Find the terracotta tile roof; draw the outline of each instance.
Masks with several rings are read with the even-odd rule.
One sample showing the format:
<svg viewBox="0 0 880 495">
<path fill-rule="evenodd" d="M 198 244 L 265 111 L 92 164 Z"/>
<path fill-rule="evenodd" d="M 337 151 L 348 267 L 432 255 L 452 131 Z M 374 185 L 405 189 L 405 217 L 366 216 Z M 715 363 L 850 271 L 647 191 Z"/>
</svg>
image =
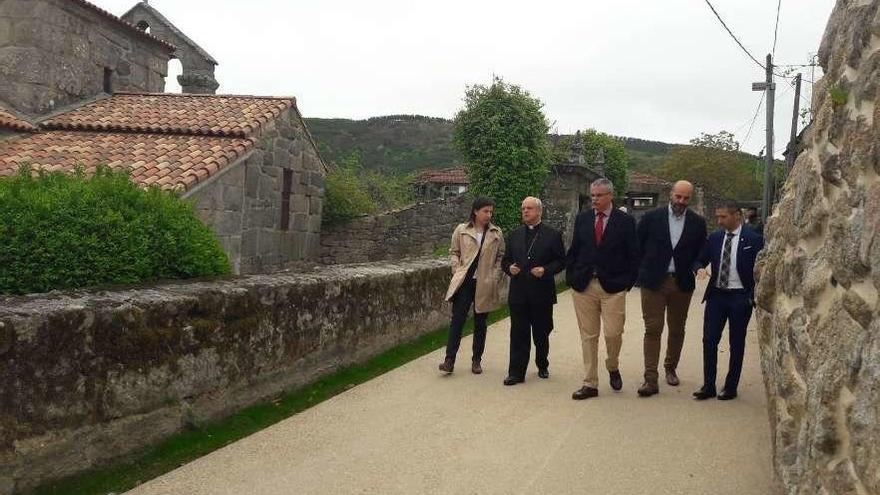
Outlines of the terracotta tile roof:
<svg viewBox="0 0 880 495">
<path fill-rule="evenodd" d="M 138 28 L 134 25 L 109 12 L 86 0 L 66 0 L 70 2 L 77 4 L 102 16 L 118 24 L 124 29 L 145 39 L 163 46 L 168 52 L 173 52 L 177 49 L 173 45 Z"/>
<path fill-rule="evenodd" d="M 636 171 L 630 171 L 629 176 L 630 188 L 634 184 L 655 185 L 668 186 L 672 183 L 656 176 Z"/>
<path fill-rule="evenodd" d="M 295 99 L 291 97 L 285 98 L 225 95 L 117 93 L 110 97 L 90 103 L 78 108 L 47 119 L 40 123 L 41 127 L 49 129 L 108 131 L 239 137 L 248 137 L 258 131 L 263 124 L 278 117 L 285 110 L 295 105 Z"/>
<path fill-rule="evenodd" d="M 7 129 L 15 131 L 33 132 L 38 131 L 36 127 L 30 123 L 18 117 L 1 106 L 0 107 L 0 129 Z"/>
<path fill-rule="evenodd" d="M 93 173 L 97 166 L 106 165 L 115 168 L 130 168 L 133 182 L 145 186 L 156 185 L 164 189 L 188 189 L 242 156 L 256 144 L 253 139 L 184 135 L 172 135 L 53 131 L 8 138 L 0 141 L 0 176 L 8 176 L 17 173 L 20 165 L 27 163 L 36 169 L 55 171 L 72 172 L 77 164 L 81 165 L 86 173 Z"/>
<path fill-rule="evenodd" d="M 415 182 L 423 184 L 428 183 L 462 185 L 469 185 L 469 180 L 466 171 L 463 167 L 456 167 L 442 170 L 432 170 L 426 171 L 419 175 Z"/>
</svg>

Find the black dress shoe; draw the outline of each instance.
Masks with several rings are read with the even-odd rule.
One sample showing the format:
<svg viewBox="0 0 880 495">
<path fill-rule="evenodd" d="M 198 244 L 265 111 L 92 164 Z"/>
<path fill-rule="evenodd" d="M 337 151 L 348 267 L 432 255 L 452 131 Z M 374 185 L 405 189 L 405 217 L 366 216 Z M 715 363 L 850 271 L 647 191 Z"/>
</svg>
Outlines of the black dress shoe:
<svg viewBox="0 0 880 495">
<path fill-rule="evenodd" d="M 737 393 L 736 391 L 732 391 L 722 390 L 720 394 L 718 394 L 717 399 L 720 400 L 731 400 L 737 397 Z"/>
<path fill-rule="evenodd" d="M 504 379 L 503 384 L 506 386 L 511 386 L 519 383 L 523 383 L 524 382 L 524 378 L 520 378 L 512 376 L 509 376 Z"/>
<path fill-rule="evenodd" d="M 610 385 L 613 390 L 618 391 L 622 389 L 623 382 L 619 370 L 609 372 L 610 378 Z"/>
<path fill-rule="evenodd" d="M 539 369 L 537 374 L 539 378 L 546 379 L 548 379 L 550 375 L 548 369 L 544 368 L 543 369 Z"/>
<path fill-rule="evenodd" d="M 717 396 L 715 389 L 710 389 L 705 386 L 693 393 L 693 397 L 697 400 L 705 400 Z"/>
<path fill-rule="evenodd" d="M 572 394 L 572 399 L 577 400 L 582 400 L 598 396 L 598 389 L 586 386 L 583 386 Z"/>
</svg>

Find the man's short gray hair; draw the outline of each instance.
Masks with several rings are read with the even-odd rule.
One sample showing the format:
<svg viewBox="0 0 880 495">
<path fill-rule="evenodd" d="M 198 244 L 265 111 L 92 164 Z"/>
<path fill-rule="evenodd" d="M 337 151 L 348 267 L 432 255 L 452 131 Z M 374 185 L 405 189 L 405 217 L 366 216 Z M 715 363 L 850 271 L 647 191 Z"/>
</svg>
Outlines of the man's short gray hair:
<svg viewBox="0 0 880 495">
<path fill-rule="evenodd" d="M 537 209 L 543 211 L 543 204 L 541 200 L 539 198 L 530 196 L 525 198 L 524 197 L 523 203 L 527 201 L 531 201 L 534 202 Z"/>
<path fill-rule="evenodd" d="M 614 188 L 613 183 L 608 179 L 603 177 L 593 181 L 591 184 L 591 187 L 605 187 L 609 192 L 614 193 Z"/>
</svg>

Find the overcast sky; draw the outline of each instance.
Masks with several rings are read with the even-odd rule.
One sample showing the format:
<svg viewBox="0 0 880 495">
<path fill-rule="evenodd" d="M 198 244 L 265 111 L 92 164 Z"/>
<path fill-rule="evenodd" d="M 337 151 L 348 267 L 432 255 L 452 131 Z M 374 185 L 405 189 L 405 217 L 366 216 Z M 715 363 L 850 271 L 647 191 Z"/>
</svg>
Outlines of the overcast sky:
<svg viewBox="0 0 880 495">
<path fill-rule="evenodd" d="M 560 133 L 591 127 L 612 134 L 672 142 L 685 142 L 702 132 L 733 131 L 748 152 L 763 149 L 765 126 L 763 108 L 747 140 L 746 136 L 761 94 L 750 90 L 752 81 L 764 80 L 763 70 L 748 58 L 728 35 L 703 0 L 633 0 L 527 1 L 447 0 L 443 2 L 408 0 L 149 0 L 151 4 L 218 60 L 217 75 L 221 93 L 296 96 L 304 116 L 359 118 L 392 114 L 418 114 L 451 118 L 461 106 L 466 85 L 489 82 L 493 73 L 525 88 L 545 103 L 545 114 Z M 835 0 L 782 0 L 775 61 L 780 64 L 805 64 L 816 51 Z M 770 0 L 712 0 L 714 6 L 746 47 L 761 61 L 772 48 L 777 2 Z M 792 86 L 782 79 L 777 86 L 776 125 L 777 155 L 789 135 L 793 95 Z M 119 16 L 134 4 L 134 0 L 91 0 Z M 170 81 L 165 90 L 180 91 L 175 81 Z M 810 80 L 812 68 L 801 69 Z"/>
</svg>

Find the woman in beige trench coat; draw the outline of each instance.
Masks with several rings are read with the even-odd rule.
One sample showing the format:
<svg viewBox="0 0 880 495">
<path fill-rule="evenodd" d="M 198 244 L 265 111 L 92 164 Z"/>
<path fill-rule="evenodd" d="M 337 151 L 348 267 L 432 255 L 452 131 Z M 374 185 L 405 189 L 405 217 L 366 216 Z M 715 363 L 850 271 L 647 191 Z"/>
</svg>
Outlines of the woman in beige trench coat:
<svg viewBox="0 0 880 495">
<path fill-rule="evenodd" d="M 462 334 L 463 327 L 472 306 L 474 307 L 474 329 L 472 364 L 471 371 L 476 374 L 482 373 L 481 359 L 485 345 L 488 313 L 500 306 L 499 287 L 501 276 L 501 262 L 505 248 L 501 229 L 490 222 L 494 211 L 494 201 L 484 197 L 477 197 L 473 202 L 469 222 L 458 225 L 452 235 L 450 252 L 453 273 L 445 299 L 452 302 L 452 315 L 444 362 L 438 368 L 445 373 L 452 373 Z"/>
</svg>

